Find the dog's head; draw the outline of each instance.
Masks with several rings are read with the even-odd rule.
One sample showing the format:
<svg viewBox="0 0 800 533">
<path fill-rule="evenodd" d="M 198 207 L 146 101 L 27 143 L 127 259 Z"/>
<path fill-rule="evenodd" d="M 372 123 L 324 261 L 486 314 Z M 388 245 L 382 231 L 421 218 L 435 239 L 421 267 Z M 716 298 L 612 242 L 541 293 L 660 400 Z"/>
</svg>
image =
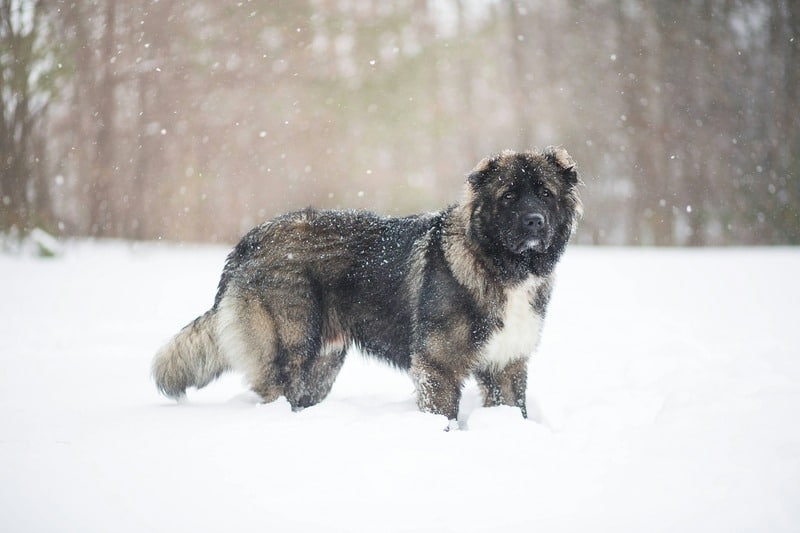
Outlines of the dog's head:
<svg viewBox="0 0 800 533">
<path fill-rule="evenodd" d="M 582 207 L 577 188 L 580 182 L 575 163 L 565 149 L 551 147 L 541 152 L 536 151 L 520 152 L 505 151 L 481 161 L 467 177 L 468 187 L 472 209 L 472 222 L 486 240 L 499 245 L 512 254 L 545 253 L 555 246 L 562 248 L 573 232 L 582 213 Z"/>
</svg>

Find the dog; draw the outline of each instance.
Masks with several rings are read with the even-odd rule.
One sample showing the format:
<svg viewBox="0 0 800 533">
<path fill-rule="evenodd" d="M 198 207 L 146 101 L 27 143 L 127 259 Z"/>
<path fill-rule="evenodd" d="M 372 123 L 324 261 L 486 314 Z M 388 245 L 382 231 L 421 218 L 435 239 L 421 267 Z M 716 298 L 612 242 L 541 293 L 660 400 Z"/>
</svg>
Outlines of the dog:
<svg viewBox="0 0 800 533">
<path fill-rule="evenodd" d="M 180 399 L 188 387 L 202 388 L 228 369 L 242 372 L 253 390 L 267 403 L 284 395 L 294 411 L 313 406 L 327 397 L 351 345 L 409 372 L 415 385 L 417 404 L 422 411 L 457 419 L 462 386 L 471 375 L 477 380 L 485 406 L 509 405 L 518 407 L 526 418 L 527 361 L 537 348 L 553 285 L 555 268 L 583 212 L 578 189 L 581 182 L 574 161 L 565 149 L 550 147 L 542 151 L 504 151 L 484 159 L 467 175 L 463 200 L 437 213 L 388 218 L 364 211 L 319 211 L 309 208 L 270 220 L 246 233 L 227 258 L 212 308 L 182 329 L 155 356 L 151 370 L 158 388 L 165 396 Z"/>
</svg>

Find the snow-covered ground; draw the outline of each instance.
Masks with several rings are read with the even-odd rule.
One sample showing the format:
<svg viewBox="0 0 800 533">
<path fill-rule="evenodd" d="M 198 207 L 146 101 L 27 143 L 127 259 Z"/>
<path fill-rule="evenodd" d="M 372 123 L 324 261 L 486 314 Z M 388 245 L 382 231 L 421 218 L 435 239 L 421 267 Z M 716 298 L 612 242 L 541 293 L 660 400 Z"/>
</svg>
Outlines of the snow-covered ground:
<svg viewBox="0 0 800 533">
<path fill-rule="evenodd" d="M 461 408 L 464 431 L 444 433 L 445 420 L 416 412 L 411 381 L 402 374 L 352 353 L 327 401 L 296 414 L 283 401 L 261 406 L 233 374 L 190 396 L 182 406 L 159 397 L 149 377 L 150 358 L 163 341 L 210 306 L 226 252 L 224 248 L 115 243 L 79 243 L 65 246 L 61 257 L 46 260 L 0 254 L 0 530 L 7 532 L 219 532 L 223 531 L 594 532 L 787 532 L 800 530 L 800 249 L 636 250 L 571 248 L 564 258 L 539 353 L 530 363 L 529 400 L 534 420 L 525 421 L 512 408 L 481 408 L 475 384 L 467 386 Z"/>
</svg>

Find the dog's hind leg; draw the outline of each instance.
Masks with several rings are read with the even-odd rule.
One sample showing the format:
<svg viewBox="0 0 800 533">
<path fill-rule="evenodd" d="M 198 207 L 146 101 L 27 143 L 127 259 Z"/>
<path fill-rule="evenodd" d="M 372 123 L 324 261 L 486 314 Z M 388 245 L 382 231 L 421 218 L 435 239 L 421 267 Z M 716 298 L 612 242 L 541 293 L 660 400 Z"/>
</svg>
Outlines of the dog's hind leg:
<svg viewBox="0 0 800 533">
<path fill-rule="evenodd" d="M 341 369 L 345 359 L 346 351 L 344 347 L 323 346 L 319 354 L 313 359 L 309 361 L 304 370 L 303 380 L 304 380 L 303 394 L 300 400 L 301 407 L 307 407 L 318 403 L 327 397 Z"/>
<path fill-rule="evenodd" d="M 321 299 L 308 281 L 301 277 L 261 286 L 257 293 L 227 295 L 220 301 L 219 310 L 221 318 L 218 325 L 221 344 L 234 368 L 243 372 L 250 386 L 266 403 L 284 395 L 294 411 L 315 405 L 327 396 L 343 363 L 346 349 L 343 342 L 322 342 Z"/>
<path fill-rule="evenodd" d="M 265 403 L 273 401 L 283 394 L 283 386 L 277 361 L 278 351 L 278 341 L 274 317 L 261 303 L 252 299 L 235 295 L 226 295 L 220 302 L 218 309 L 219 316 L 217 330 L 220 347 L 233 368 L 243 373 L 246 381 L 254 392 L 258 394 Z"/>
<path fill-rule="evenodd" d="M 311 284 L 306 284 L 299 280 L 294 280 L 292 298 L 282 298 L 280 306 L 275 306 L 278 346 L 278 355 L 276 361 L 281 377 L 280 381 L 283 386 L 283 394 L 292 407 L 296 411 L 315 405 L 327 396 L 344 361 L 345 347 L 340 343 L 336 345 L 323 342 L 322 335 L 323 324 L 321 299 Z"/>
<path fill-rule="evenodd" d="M 501 369 L 489 368 L 476 369 L 473 373 L 481 390 L 485 407 L 504 405 L 519 407 L 522 413 L 523 417 L 527 418 L 526 396 L 527 378 L 527 359 L 523 358 L 511 362 Z"/>
</svg>

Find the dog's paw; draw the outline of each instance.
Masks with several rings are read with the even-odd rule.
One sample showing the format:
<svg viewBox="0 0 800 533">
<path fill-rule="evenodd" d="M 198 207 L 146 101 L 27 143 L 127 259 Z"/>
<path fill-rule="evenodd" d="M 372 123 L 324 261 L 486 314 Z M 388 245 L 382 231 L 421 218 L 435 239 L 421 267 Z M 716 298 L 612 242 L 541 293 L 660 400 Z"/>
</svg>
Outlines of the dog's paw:
<svg viewBox="0 0 800 533">
<path fill-rule="evenodd" d="M 448 419 L 448 424 L 444 429 L 445 432 L 456 431 L 461 430 L 462 428 L 457 419 Z"/>
</svg>

